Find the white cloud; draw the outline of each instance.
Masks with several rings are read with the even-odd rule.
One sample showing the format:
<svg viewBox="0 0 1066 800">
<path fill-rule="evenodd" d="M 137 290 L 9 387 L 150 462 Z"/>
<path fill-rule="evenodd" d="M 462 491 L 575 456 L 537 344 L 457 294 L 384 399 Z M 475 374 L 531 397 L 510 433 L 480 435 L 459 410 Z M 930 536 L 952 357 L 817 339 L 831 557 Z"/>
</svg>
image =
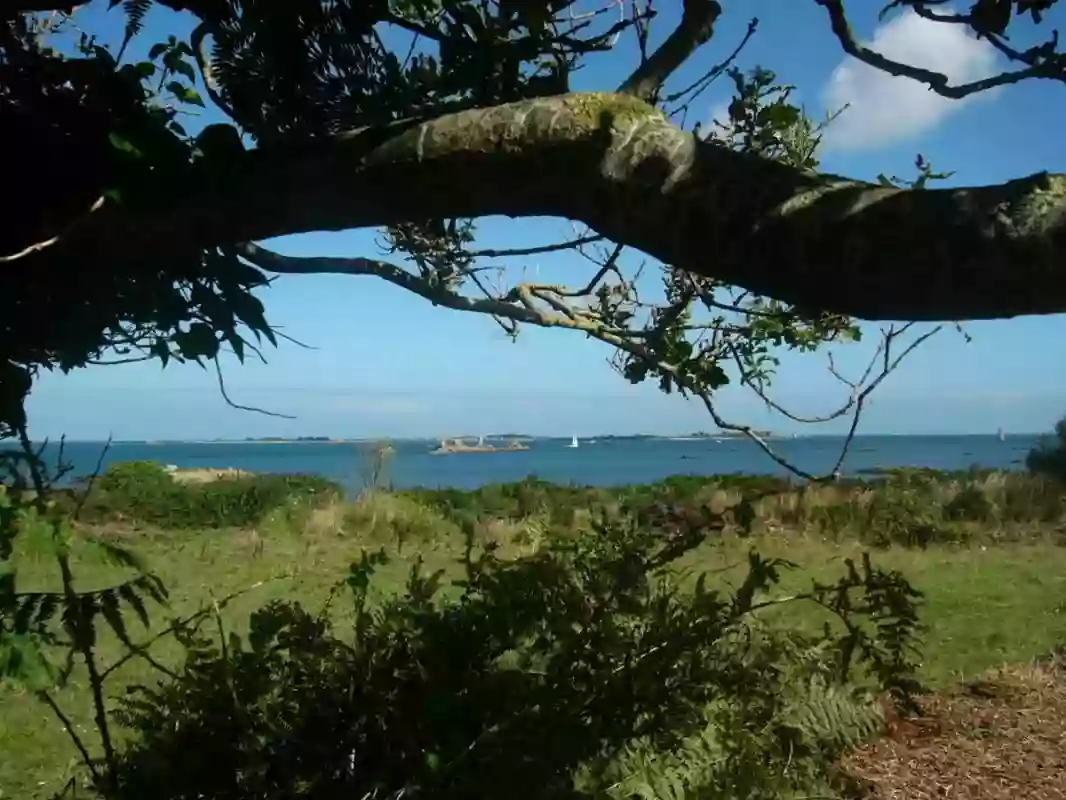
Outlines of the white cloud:
<svg viewBox="0 0 1066 800">
<path fill-rule="evenodd" d="M 846 104 L 851 106 L 826 130 L 825 145 L 840 150 L 874 149 L 917 136 L 934 128 L 969 102 L 988 95 L 983 93 L 959 100 L 950 100 L 934 93 L 923 84 L 907 78 L 895 77 L 866 65 L 849 56 L 835 69 L 823 91 L 823 99 L 828 110 L 836 111 Z M 997 73 L 998 54 L 990 44 L 973 37 L 965 26 L 927 21 L 907 10 L 876 29 L 870 47 L 890 59 L 946 74 L 953 84 L 969 82 Z"/>
</svg>

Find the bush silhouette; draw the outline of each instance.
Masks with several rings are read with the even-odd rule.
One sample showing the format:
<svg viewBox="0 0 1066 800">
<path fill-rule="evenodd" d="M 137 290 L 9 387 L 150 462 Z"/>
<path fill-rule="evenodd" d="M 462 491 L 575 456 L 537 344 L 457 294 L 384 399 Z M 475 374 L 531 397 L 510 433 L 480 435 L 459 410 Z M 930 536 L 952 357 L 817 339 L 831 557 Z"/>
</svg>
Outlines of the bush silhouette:
<svg viewBox="0 0 1066 800">
<path fill-rule="evenodd" d="M 1043 441 L 1029 452 L 1026 459 L 1026 466 L 1032 473 L 1042 475 L 1066 482 L 1066 416 L 1056 423 L 1054 431 L 1054 437 Z"/>
</svg>

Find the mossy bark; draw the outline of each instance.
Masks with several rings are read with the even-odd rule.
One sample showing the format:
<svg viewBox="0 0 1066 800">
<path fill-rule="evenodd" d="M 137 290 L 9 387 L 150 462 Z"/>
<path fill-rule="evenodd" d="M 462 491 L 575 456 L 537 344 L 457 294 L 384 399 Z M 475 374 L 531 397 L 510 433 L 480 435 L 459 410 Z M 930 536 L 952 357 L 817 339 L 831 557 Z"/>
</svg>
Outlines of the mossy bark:
<svg viewBox="0 0 1066 800">
<path fill-rule="evenodd" d="M 1066 176 L 1042 173 L 997 186 L 909 191 L 828 175 L 806 173 L 698 140 L 675 126 L 656 109 L 631 95 L 577 93 L 462 112 L 425 122 L 354 131 L 299 151 L 250 152 L 221 186 L 176 198 L 166 211 L 107 211 L 75 229 L 59 247 L 77 263 L 98 259 L 100 269 L 113 259 L 301 232 L 378 226 L 403 220 L 491 215 L 568 217 L 678 267 L 786 301 L 870 319 L 923 320 L 995 318 L 1066 311 Z"/>
</svg>

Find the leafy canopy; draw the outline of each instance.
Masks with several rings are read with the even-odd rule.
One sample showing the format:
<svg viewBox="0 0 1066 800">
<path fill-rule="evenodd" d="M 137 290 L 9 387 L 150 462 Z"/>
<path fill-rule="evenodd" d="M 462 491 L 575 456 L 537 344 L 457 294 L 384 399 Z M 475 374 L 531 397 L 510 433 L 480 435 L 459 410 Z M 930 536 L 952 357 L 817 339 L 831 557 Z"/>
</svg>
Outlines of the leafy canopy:
<svg viewBox="0 0 1066 800">
<path fill-rule="evenodd" d="M 411 218 L 386 230 L 386 246 L 402 263 L 362 259 L 312 266 L 237 240 L 204 247 L 197 235 L 132 257 L 118 247 L 72 259 L 50 253 L 53 242 L 115 206 L 164 215 L 190 190 L 232 181 L 234 165 L 250 146 L 263 156 L 298 153 L 352 129 L 383 137 L 400 128 L 449 113 L 570 92 L 570 75 L 625 36 L 638 41 L 640 61 L 612 88 L 650 102 L 702 140 L 813 171 L 821 127 L 790 101 L 790 88 L 765 69 L 739 70 L 734 63 L 759 23 L 752 19 L 746 36 L 689 86 L 672 87 L 669 79 L 690 54 L 710 40 L 724 7 L 715 0 L 685 0 L 680 25 L 655 48 L 649 46 L 657 9 L 650 3 L 596 5 L 570 0 L 381 0 L 363 1 L 159 0 L 192 21 L 192 33 L 153 43 L 144 62 L 125 59 L 128 43 L 142 35 L 152 0 L 108 0 L 113 14 L 125 13 L 125 40 L 115 52 L 82 34 L 71 53 L 49 46 L 71 24 L 66 3 L 28 2 L 4 12 L 0 38 L 0 111 L 5 121 L 7 172 L 22 190 L 0 235 L 0 387 L 0 436 L 24 428 L 23 400 L 37 371 L 129 359 L 214 361 L 225 348 L 241 358 L 276 340 L 256 293 L 269 283 L 267 273 L 330 270 L 378 276 L 441 305 L 487 313 L 514 334 L 519 324 L 574 328 L 615 348 L 619 371 L 631 382 L 654 378 L 664 390 L 690 393 L 704 402 L 718 426 L 732 427 L 713 407 L 713 392 L 730 382 L 746 385 L 764 399 L 780 347 L 809 351 L 827 342 L 857 337 L 853 320 L 815 308 L 799 308 L 663 264 L 661 294 L 643 297 L 624 248 L 603 243 L 594 231 L 538 251 L 575 248 L 595 264 L 595 273 L 585 286 L 497 285 L 515 271 L 498 271 L 495 285 L 485 273 L 501 260 L 530 257 L 529 251 L 476 252 L 473 220 Z M 966 14 L 948 14 L 936 3 L 901 0 L 891 3 L 945 24 L 965 24 L 1005 53 L 1019 68 L 979 85 L 951 86 L 945 77 L 890 61 L 853 41 L 840 0 L 811 0 L 824 7 L 844 50 L 881 69 L 922 81 L 952 97 L 1031 77 L 1062 79 L 1066 71 L 1053 41 L 1019 52 L 1005 36 L 1012 13 L 1039 21 L 1056 0 L 978 0 Z M 736 88 L 727 123 L 706 131 L 689 119 L 707 87 L 724 77 Z M 862 409 L 860 399 L 896 363 L 888 353 L 899 331 L 891 330 L 877 351 L 885 366 L 846 386 L 848 400 L 833 416 Z M 188 131 L 186 113 L 211 103 L 232 121 Z M 919 189 L 935 175 L 920 161 Z M 193 225 L 225 225 L 192 216 Z"/>
</svg>

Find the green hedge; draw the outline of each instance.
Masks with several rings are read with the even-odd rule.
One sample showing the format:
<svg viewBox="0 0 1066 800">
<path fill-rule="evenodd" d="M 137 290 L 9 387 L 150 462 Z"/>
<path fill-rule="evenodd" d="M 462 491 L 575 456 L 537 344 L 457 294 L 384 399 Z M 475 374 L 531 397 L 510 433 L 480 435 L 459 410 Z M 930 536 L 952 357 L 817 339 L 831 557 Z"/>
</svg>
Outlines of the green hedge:
<svg viewBox="0 0 1066 800">
<path fill-rule="evenodd" d="M 170 529 L 244 527 L 257 524 L 273 511 L 289 503 L 316 503 L 341 494 L 341 487 L 319 476 L 270 474 L 227 477 L 204 483 L 184 483 L 177 481 L 158 463 L 142 461 L 113 464 L 94 484 L 82 509 L 80 518 L 89 522 L 128 520 Z"/>
<path fill-rule="evenodd" d="M 1059 481 L 1066 482 L 1066 417 L 1056 423 L 1054 436 L 1045 439 L 1027 454 L 1026 465 L 1032 473 L 1045 476 Z"/>
</svg>

